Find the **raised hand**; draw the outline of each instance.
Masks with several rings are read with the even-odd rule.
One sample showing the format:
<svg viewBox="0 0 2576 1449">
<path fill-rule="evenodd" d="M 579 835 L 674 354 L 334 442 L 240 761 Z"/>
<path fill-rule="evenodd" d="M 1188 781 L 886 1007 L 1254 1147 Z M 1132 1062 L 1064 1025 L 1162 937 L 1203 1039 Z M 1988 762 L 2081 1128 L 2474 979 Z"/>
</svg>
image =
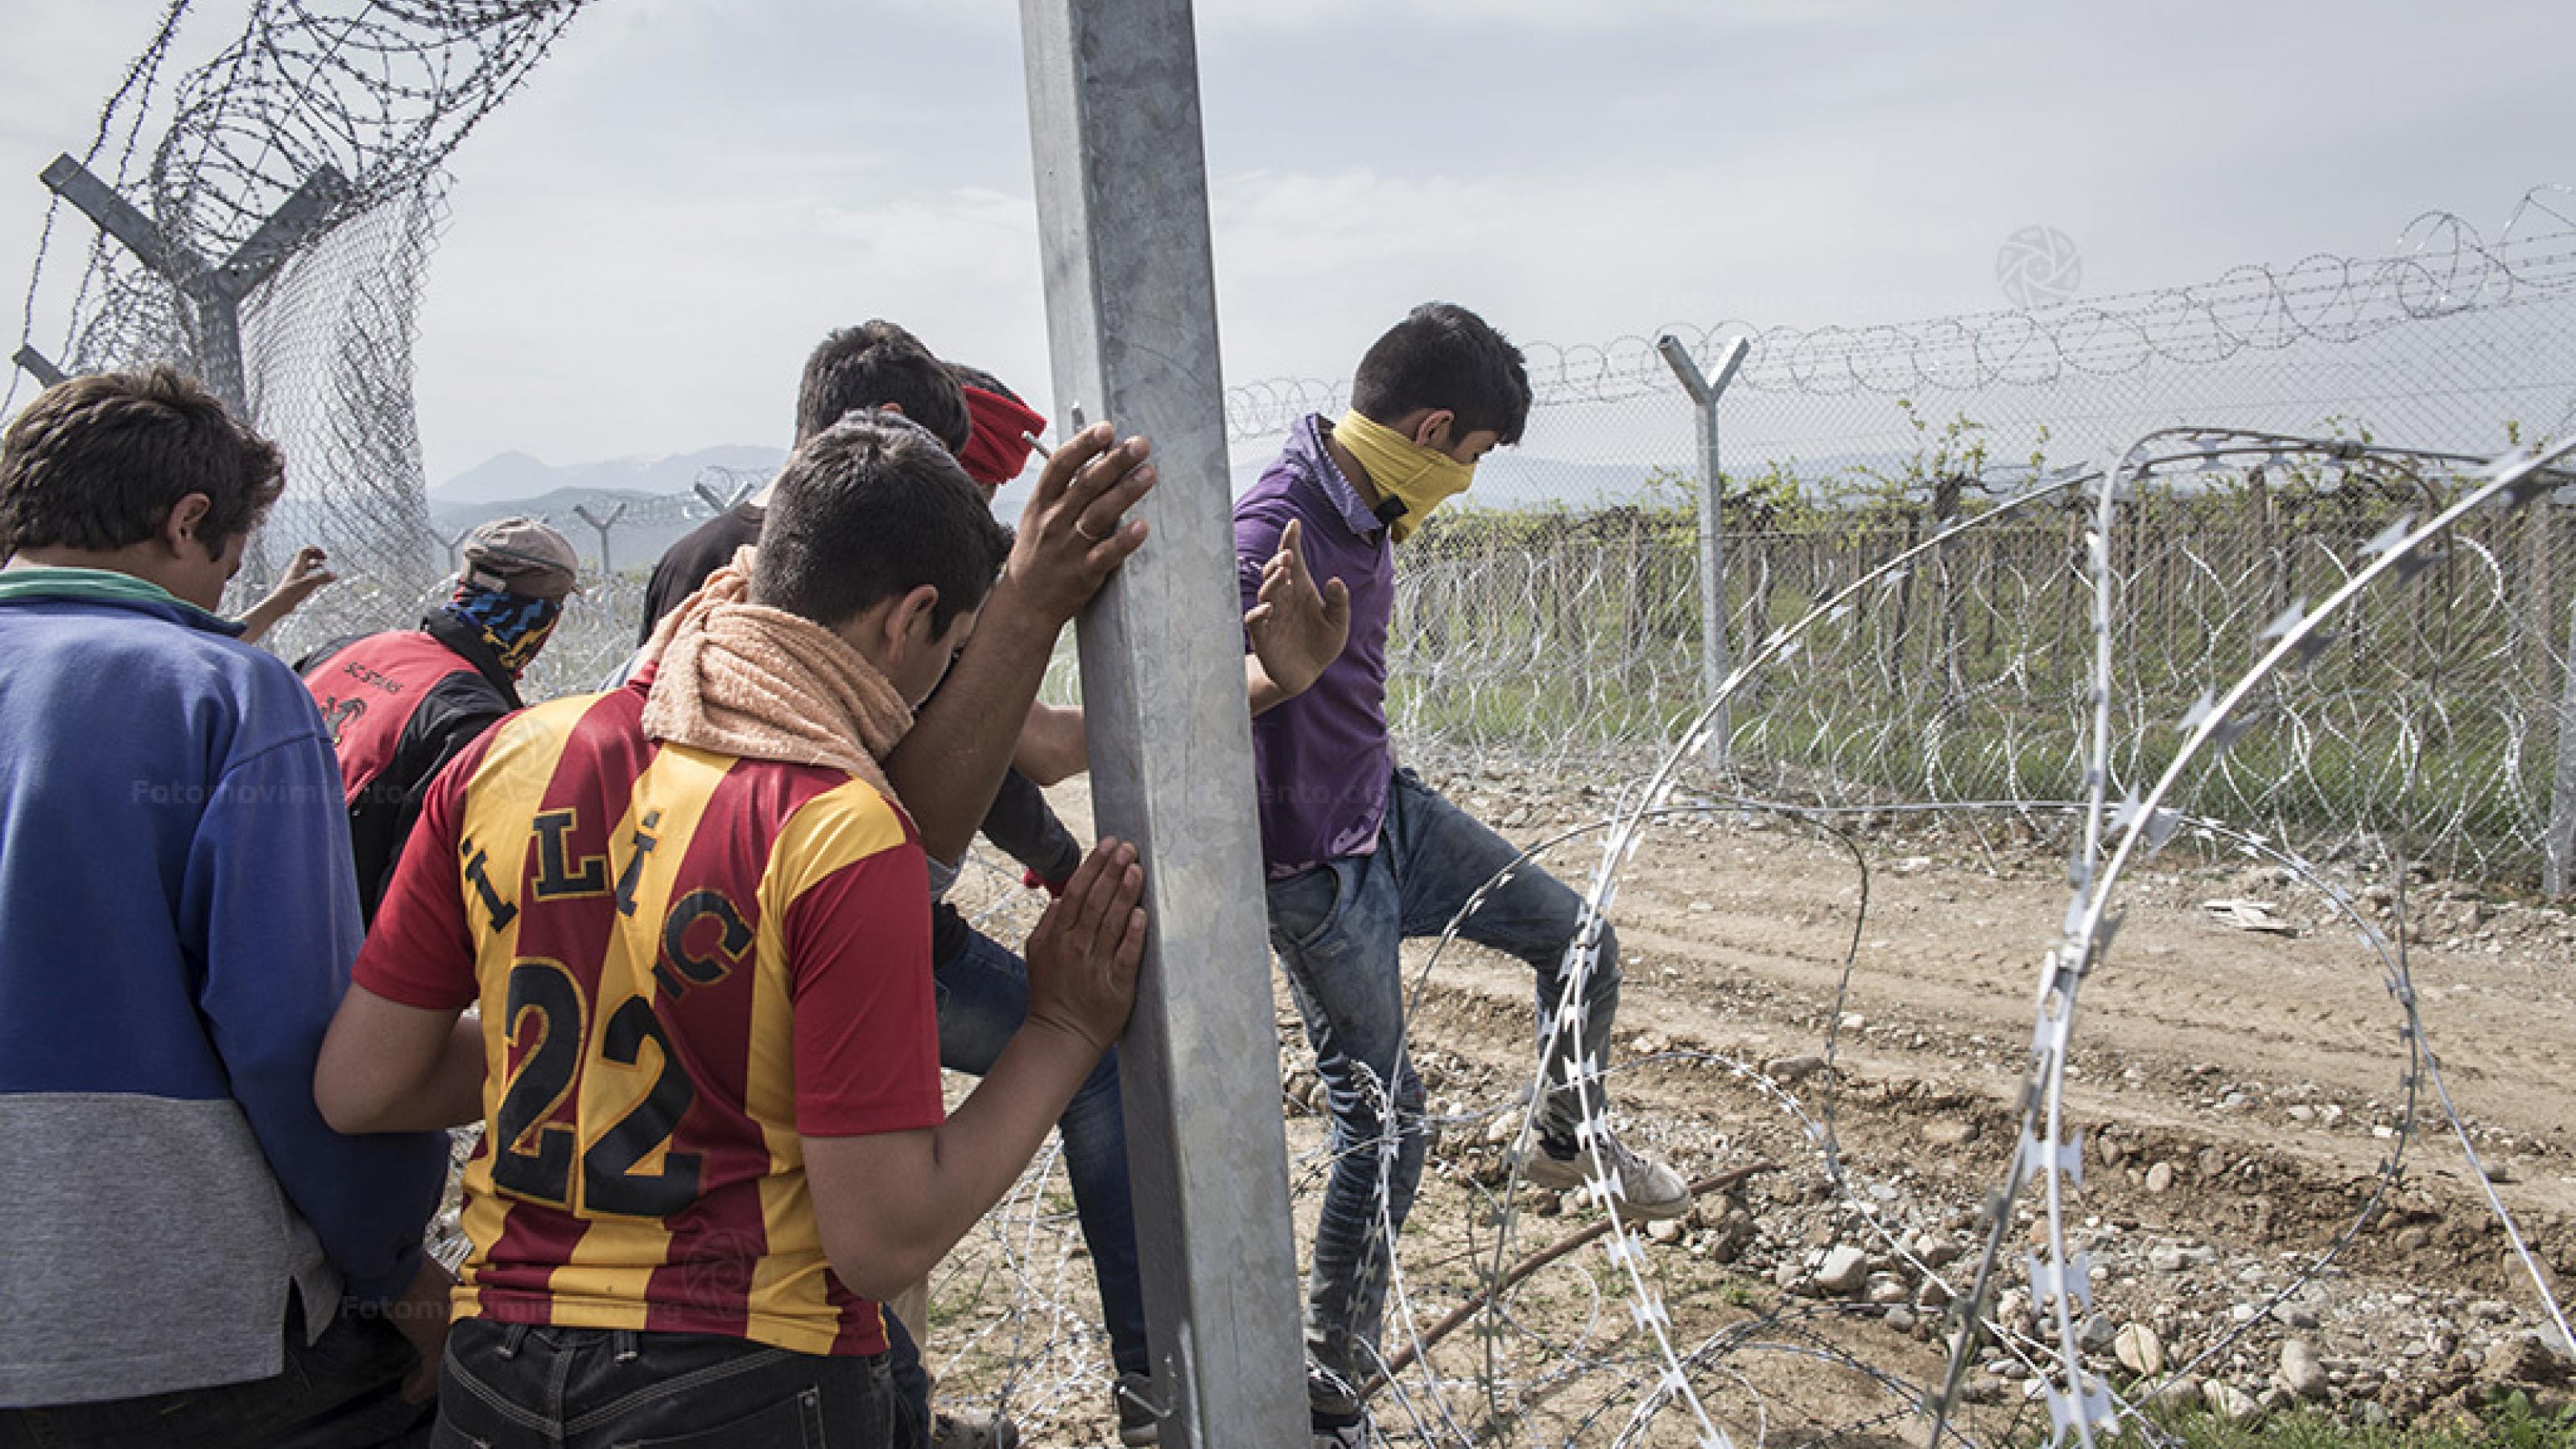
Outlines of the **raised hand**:
<svg viewBox="0 0 2576 1449">
<path fill-rule="evenodd" d="M 1006 573 L 1018 594 L 1051 623 L 1062 625 L 1086 604 L 1115 569 L 1143 543 L 1148 527 L 1142 520 L 1126 520 L 1127 512 L 1157 481 L 1147 440 L 1134 436 L 1112 446 L 1113 430 L 1104 422 L 1085 429 L 1050 454 L 1023 515 Z"/>
<path fill-rule="evenodd" d="M 1302 549 L 1302 521 L 1291 520 L 1282 533 L 1277 551 L 1266 563 L 1254 607 L 1245 613 L 1243 622 L 1255 656 L 1263 672 L 1284 698 L 1305 691 L 1346 647 L 1351 619 L 1348 587 L 1338 577 L 1317 588 Z"/>
<path fill-rule="evenodd" d="M 338 574 L 327 567 L 327 554 L 320 546 L 304 546 L 297 551 L 272 593 L 285 599 L 290 609 L 299 605 L 313 593 L 337 580 Z"/>
<path fill-rule="evenodd" d="M 1027 1024 L 1065 1031 L 1089 1043 L 1095 1052 L 1105 1052 L 1125 1028 L 1134 1003 L 1137 972 L 1145 942 L 1147 914 L 1140 906 L 1144 877 L 1133 846 L 1105 837 L 1089 854 L 1031 932 L 1024 949 L 1031 984 Z"/>
<path fill-rule="evenodd" d="M 280 620 L 292 612 L 316 591 L 336 580 L 338 575 L 328 568 L 325 551 L 318 546 L 307 546 L 298 550 L 283 576 L 267 595 L 257 602 L 240 619 L 243 643 L 256 643 Z"/>
</svg>

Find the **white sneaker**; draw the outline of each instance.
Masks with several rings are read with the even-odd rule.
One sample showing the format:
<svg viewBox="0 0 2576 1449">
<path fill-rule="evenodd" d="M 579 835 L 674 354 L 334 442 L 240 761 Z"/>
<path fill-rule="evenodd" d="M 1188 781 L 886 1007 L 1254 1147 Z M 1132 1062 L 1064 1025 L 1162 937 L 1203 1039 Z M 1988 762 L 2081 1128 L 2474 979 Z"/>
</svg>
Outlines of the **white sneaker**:
<svg viewBox="0 0 2576 1449">
<path fill-rule="evenodd" d="M 1614 1138 L 1603 1133 L 1592 1150 L 1551 1143 L 1543 1136 L 1522 1166 L 1526 1181 L 1555 1191 L 1576 1188 L 1598 1175 L 1613 1174 L 1622 1217 L 1651 1220 L 1678 1218 L 1688 1212 L 1693 1201 L 1682 1178 L 1666 1163 L 1634 1152 Z M 1601 1163 L 1598 1169 L 1593 1161 L 1596 1151 Z"/>
<path fill-rule="evenodd" d="M 1366 1449 L 1370 1441 L 1367 1422 L 1363 1419 L 1332 1431 L 1315 1431 L 1311 1440 L 1311 1449 Z"/>
</svg>

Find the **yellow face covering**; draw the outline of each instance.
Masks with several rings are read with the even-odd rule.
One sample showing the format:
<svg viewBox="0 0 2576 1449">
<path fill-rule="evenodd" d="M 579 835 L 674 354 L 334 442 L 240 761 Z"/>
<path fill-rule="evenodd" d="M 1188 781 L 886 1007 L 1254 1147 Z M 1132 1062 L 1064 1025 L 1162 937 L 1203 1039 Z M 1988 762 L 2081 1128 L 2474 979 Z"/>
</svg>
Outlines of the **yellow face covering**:
<svg viewBox="0 0 2576 1449">
<path fill-rule="evenodd" d="M 1471 487 L 1476 468 L 1419 443 L 1354 411 L 1346 411 L 1334 427 L 1334 437 L 1355 456 L 1381 495 L 1401 501 L 1405 511 L 1390 524 L 1393 540 L 1403 542 L 1442 501 Z"/>
</svg>

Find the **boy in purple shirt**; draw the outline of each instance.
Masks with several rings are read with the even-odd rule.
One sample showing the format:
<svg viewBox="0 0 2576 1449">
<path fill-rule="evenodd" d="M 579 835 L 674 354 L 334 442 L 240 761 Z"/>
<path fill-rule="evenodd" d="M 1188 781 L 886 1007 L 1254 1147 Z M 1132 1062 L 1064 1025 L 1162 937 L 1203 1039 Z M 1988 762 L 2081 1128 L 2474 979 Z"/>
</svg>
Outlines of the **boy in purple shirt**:
<svg viewBox="0 0 2576 1449">
<path fill-rule="evenodd" d="M 1313 576 L 1349 589 L 1349 642 L 1308 690 L 1256 714 L 1253 735 L 1271 933 L 1329 1092 L 1337 1157 L 1326 1191 L 1312 1262 L 1306 1327 L 1316 1449 L 1366 1441 L 1358 1391 L 1375 1373 L 1391 1241 L 1376 1230 L 1381 1216 L 1400 1231 L 1424 1161 L 1423 1088 L 1405 1053 L 1401 940 L 1440 934 L 1476 890 L 1519 857 L 1518 849 L 1396 766 L 1385 720 L 1386 637 L 1394 591 L 1393 550 L 1444 499 L 1470 486 L 1475 463 L 1497 444 L 1518 442 L 1531 402 L 1521 352 L 1471 311 L 1435 302 L 1417 308 L 1367 350 L 1353 382 L 1351 409 L 1335 424 L 1310 414 L 1233 513 L 1244 604 L 1252 605 L 1286 529 L 1299 529 Z M 1572 1069 L 1605 1064 L 1618 995 L 1617 941 L 1607 922 L 1588 920 L 1581 896 L 1534 866 L 1521 867 L 1460 924 L 1460 934 L 1532 965 L 1550 1079 L 1525 1176 L 1560 1189 L 1597 1177 L 1615 1182 L 1628 1217 L 1678 1217 L 1690 1201 L 1671 1168 L 1631 1152 L 1603 1131 L 1577 1134 L 1586 1112 Z M 1582 1004 L 1579 1027 L 1546 1030 L 1569 988 Z M 1391 1095 L 1395 1151 L 1382 1158 Z"/>
</svg>

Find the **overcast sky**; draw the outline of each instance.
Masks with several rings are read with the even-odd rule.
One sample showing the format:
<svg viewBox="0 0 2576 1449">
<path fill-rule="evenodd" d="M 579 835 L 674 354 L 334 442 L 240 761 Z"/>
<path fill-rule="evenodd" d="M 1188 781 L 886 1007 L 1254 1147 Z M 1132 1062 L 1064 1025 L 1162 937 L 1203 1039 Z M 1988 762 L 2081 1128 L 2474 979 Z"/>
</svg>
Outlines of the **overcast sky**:
<svg viewBox="0 0 2576 1449">
<path fill-rule="evenodd" d="M 2576 180 L 2575 5 L 2196 2 L 2109 6 L 1825 0 L 1203 0 L 1198 17 L 1227 377 L 1344 376 L 1364 344 L 1411 303 L 1438 295 L 1472 305 L 1515 336 L 1573 343 L 1730 318 L 1801 324 L 1895 320 L 1996 306 L 1995 252 L 2016 228 L 2047 223 L 2077 241 L 2088 296 L 2198 281 L 2238 263 L 2389 249 L 2413 213 L 2451 208 L 2493 230 L 2530 185 Z M 1005 0 L 602 0 L 578 18 L 533 81 L 453 158 L 452 221 L 429 277 L 418 360 L 420 423 L 434 482 L 512 448 L 560 464 L 788 439 L 795 371 L 823 330 L 878 314 L 904 321 L 941 352 L 989 367 L 1043 403 L 1047 370 L 1017 9 Z M 23 289 L 45 205 L 35 172 L 58 151 L 79 151 L 161 0 L 0 0 L 0 293 Z M 52 348 L 79 254 L 59 237 L 36 337 Z M 238 33 L 243 0 L 199 0 L 189 56 Z"/>
</svg>

